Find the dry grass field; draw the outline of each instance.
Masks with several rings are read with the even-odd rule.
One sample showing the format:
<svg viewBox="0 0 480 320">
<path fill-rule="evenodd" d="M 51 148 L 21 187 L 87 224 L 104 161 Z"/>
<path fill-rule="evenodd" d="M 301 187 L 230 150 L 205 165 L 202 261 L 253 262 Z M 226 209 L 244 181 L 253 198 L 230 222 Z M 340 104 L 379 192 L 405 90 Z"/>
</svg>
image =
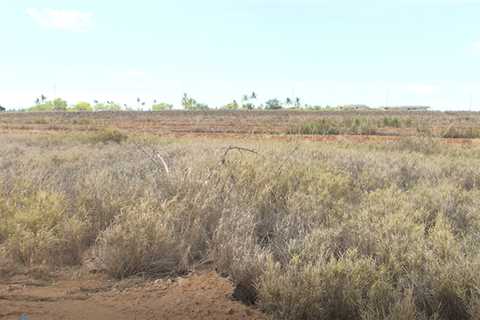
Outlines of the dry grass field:
<svg viewBox="0 0 480 320">
<path fill-rule="evenodd" d="M 171 112 L 151 113 L 4 113 L 0 117 L 0 318 L 15 319 L 23 312 L 32 313 L 32 319 L 80 319 L 78 310 L 89 310 L 91 317 L 107 319 L 147 318 L 196 319 L 341 319 L 441 320 L 480 319 L 480 146 L 476 141 L 480 115 L 473 113 L 359 113 L 282 111 L 278 112 Z"/>
<path fill-rule="evenodd" d="M 334 135 L 342 134 L 365 135 L 398 136 L 425 134 L 449 138 L 480 138 L 480 114 L 469 112 L 436 112 L 354 111 L 302 111 L 298 110 L 258 111 L 228 111 L 224 110 L 196 111 L 173 110 L 157 112 L 70 112 L 44 113 L 40 112 L 6 113 L 0 115 L 0 131 L 7 131 L 94 131 L 108 127 L 135 132 L 142 131 L 156 134 L 180 136 L 185 135 L 206 135 L 210 136 L 267 134 L 268 135 L 313 135 L 323 134 Z"/>
</svg>

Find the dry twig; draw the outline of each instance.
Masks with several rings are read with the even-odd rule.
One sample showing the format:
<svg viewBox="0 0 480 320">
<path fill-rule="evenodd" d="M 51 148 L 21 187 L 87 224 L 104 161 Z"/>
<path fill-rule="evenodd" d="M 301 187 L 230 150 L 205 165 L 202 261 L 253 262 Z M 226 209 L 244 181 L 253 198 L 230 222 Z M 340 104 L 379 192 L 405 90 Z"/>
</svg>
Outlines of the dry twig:
<svg viewBox="0 0 480 320">
<path fill-rule="evenodd" d="M 159 167 L 163 167 L 163 168 L 168 176 L 170 173 L 170 171 L 168 166 L 164 158 L 157 152 L 152 148 L 151 152 L 148 152 L 144 147 L 139 144 L 135 142 L 133 142 L 136 147 L 146 155 L 150 158 L 151 161 Z"/>
<path fill-rule="evenodd" d="M 232 146 L 228 146 L 225 151 L 222 157 L 220 162 L 222 165 L 226 163 L 226 158 L 229 152 L 235 150 L 236 150 L 240 152 L 244 151 L 258 155 L 260 154 L 257 151 L 250 149 L 242 147 Z"/>
</svg>

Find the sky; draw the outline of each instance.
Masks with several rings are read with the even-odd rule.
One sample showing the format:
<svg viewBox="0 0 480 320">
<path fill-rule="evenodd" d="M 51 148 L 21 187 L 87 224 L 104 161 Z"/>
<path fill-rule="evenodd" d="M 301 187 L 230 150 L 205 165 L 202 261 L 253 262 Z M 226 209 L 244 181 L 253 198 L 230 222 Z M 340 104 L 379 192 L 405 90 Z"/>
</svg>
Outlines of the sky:
<svg viewBox="0 0 480 320">
<path fill-rule="evenodd" d="M 365 104 L 373 106 L 427 105 L 439 110 L 480 110 L 480 0 L 265 0 L 142 0 L 132 1 L 92 0 L 0 0 L 0 104 L 9 108 L 29 107 L 41 93 L 49 98 L 62 97 L 72 104 L 78 101 L 111 100 L 134 105 L 137 97 L 148 103 L 155 100 L 179 105 L 184 92 L 201 102 L 216 108 L 255 90 L 259 103 L 272 98 L 300 97 L 304 103 L 312 105 Z"/>
</svg>

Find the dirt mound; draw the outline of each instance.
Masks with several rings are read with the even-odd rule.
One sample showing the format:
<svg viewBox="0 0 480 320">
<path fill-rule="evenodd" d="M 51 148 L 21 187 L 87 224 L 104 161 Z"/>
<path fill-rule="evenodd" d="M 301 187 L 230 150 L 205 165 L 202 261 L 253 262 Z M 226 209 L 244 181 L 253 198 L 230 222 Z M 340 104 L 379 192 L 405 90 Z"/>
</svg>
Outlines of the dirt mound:
<svg viewBox="0 0 480 320">
<path fill-rule="evenodd" d="M 232 285 L 227 280 L 220 278 L 215 272 L 202 272 L 174 280 L 166 280 L 144 281 L 140 279 L 132 279 L 120 282 L 116 282 L 97 276 L 93 278 L 78 280 L 56 279 L 52 282 L 33 280 L 26 277 L 15 277 L 0 283 L 0 319 L 19 319 L 22 314 L 26 314 L 30 320 L 39 320 L 65 319 L 69 320 L 92 319 L 118 320 L 125 319 L 254 319 L 267 319 L 259 311 L 248 307 L 231 299 Z"/>
</svg>

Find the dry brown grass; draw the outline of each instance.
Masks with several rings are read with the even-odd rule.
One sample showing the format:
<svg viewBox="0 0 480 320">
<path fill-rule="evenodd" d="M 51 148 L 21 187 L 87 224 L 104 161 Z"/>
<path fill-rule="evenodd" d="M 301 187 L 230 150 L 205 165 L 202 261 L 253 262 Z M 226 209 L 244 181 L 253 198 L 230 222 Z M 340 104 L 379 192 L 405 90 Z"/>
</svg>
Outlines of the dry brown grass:
<svg viewBox="0 0 480 320">
<path fill-rule="evenodd" d="M 289 110 L 265 111 L 230 111 L 226 110 L 190 111 L 171 110 L 158 112 L 71 112 L 33 113 L 29 112 L 0 114 L 0 131 L 94 131 L 109 127 L 129 131 L 141 131 L 160 134 L 180 135 L 189 133 L 198 135 L 233 134 L 249 135 L 260 134 L 308 134 L 364 134 L 387 136 L 397 136 L 425 134 L 441 137 L 466 138 L 480 138 L 479 127 L 480 114 L 473 112 L 421 112 L 369 111 L 311 111 Z"/>
<path fill-rule="evenodd" d="M 441 144 L 434 138 L 408 138 L 381 144 L 356 145 L 346 142 L 319 144 L 303 142 L 176 140 L 118 132 L 123 139 L 99 139 L 99 133 L 73 133 L 64 134 L 5 134 L 0 137 L 0 258 L 27 266 L 59 267 L 79 264 L 84 253 L 93 248 L 103 269 L 112 276 L 122 278 L 134 275 L 159 276 L 184 272 L 210 260 L 218 272 L 229 276 L 237 288 L 236 296 L 259 306 L 278 319 L 475 319 L 479 317 L 480 289 L 478 236 L 480 232 L 480 147 Z M 224 151 L 232 144 L 257 151 L 253 153 L 240 150 Z M 159 154 L 169 170 L 156 160 Z"/>
</svg>

